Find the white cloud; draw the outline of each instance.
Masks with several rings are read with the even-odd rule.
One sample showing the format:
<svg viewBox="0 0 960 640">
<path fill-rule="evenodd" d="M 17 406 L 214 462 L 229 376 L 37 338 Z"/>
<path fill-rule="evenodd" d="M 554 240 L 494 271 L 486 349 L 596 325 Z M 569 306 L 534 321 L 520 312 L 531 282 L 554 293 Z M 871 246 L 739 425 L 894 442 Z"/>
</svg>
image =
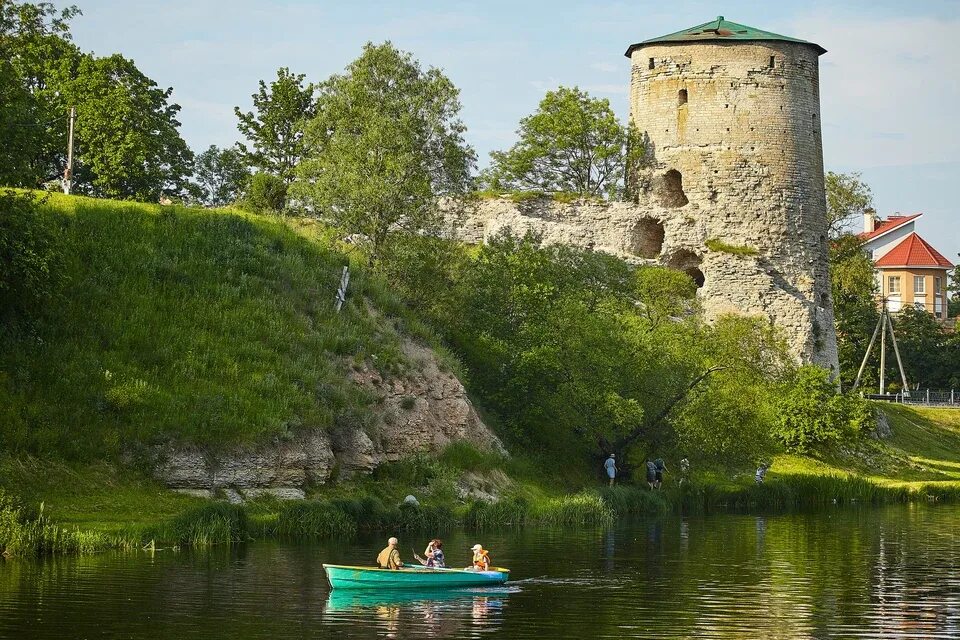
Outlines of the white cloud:
<svg viewBox="0 0 960 640">
<path fill-rule="evenodd" d="M 610 73 L 622 71 L 621 70 L 620 66 L 618 66 L 609 62 L 596 62 L 592 64 L 591 63 L 590 68 L 599 71 L 603 73 Z"/>
</svg>

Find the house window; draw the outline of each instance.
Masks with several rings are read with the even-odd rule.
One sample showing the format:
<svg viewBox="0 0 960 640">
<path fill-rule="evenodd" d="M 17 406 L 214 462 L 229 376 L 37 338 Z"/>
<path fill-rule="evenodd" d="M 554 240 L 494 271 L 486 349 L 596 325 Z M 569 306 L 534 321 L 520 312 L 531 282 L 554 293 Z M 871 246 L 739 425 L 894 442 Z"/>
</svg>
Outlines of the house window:
<svg viewBox="0 0 960 640">
<path fill-rule="evenodd" d="M 900 295 L 900 276 L 888 276 L 888 294 L 893 295 Z"/>
<path fill-rule="evenodd" d="M 934 294 L 937 296 L 942 296 L 943 291 L 942 284 L 942 277 L 936 276 L 934 279 Z"/>
<path fill-rule="evenodd" d="M 683 105 L 687 104 L 688 98 L 688 89 L 680 89 L 678 95 L 678 105 Z"/>
<path fill-rule="evenodd" d="M 914 294 L 925 294 L 925 276 L 914 276 Z"/>
</svg>

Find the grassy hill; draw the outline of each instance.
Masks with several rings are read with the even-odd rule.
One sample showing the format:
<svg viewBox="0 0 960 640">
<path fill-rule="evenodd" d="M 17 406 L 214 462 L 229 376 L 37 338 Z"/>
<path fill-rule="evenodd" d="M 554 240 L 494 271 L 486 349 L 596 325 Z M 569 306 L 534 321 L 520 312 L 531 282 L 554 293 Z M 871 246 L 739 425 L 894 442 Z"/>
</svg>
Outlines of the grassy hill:
<svg viewBox="0 0 960 640">
<path fill-rule="evenodd" d="M 351 300 L 338 315 L 331 304 L 347 257 L 328 243 L 320 226 L 291 226 L 279 220 L 226 209 L 213 211 L 52 195 L 43 206 L 44 215 L 56 220 L 59 269 L 63 276 L 56 294 L 45 307 L 34 335 L 8 336 L 0 346 L 0 431 L 6 450 L 41 456 L 90 461 L 115 458 L 164 441 L 191 442 L 210 447 L 280 438 L 301 427 L 329 427 L 343 416 L 363 411 L 368 402 L 343 375 L 351 360 L 375 362 L 383 370 L 404 366 L 393 322 L 367 311 L 368 298 L 389 309 L 391 301 L 355 268 L 351 285 Z"/>
</svg>

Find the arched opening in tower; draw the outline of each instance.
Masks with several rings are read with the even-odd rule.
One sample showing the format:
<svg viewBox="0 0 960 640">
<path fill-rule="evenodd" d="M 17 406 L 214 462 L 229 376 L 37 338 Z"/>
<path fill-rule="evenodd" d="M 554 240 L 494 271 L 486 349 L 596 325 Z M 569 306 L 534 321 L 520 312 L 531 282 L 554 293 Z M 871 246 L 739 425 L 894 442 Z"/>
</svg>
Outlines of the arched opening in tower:
<svg viewBox="0 0 960 640">
<path fill-rule="evenodd" d="M 673 253 L 667 262 L 667 266 L 682 271 L 691 277 L 698 288 L 702 288 L 705 283 L 705 276 L 700 267 L 702 261 L 701 257 L 692 251 L 687 249 L 680 249 Z"/>
<path fill-rule="evenodd" d="M 658 191 L 659 200 L 662 206 L 670 208 L 678 208 L 686 205 L 689 201 L 683 190 L 682 179 L 681 173 L 675 169 L 671 169 L 665 173 L 660 181 L 660 187 Z"/>
<path fill-rule="evenodd" d="M 639 257 L 649 259 L 656 258 L 661 253 L 665 235 L 664 225 L 659 221 L 651 218 L 641 218 L 630 232 L 630 252 Z"/>
<path fill-rule="evenodd" d="M 688 100 L 688 89 L 680 89 L 678 93 L 678 105 L 682 106 L 683 105 L 687 104 Z"/>
</svg>

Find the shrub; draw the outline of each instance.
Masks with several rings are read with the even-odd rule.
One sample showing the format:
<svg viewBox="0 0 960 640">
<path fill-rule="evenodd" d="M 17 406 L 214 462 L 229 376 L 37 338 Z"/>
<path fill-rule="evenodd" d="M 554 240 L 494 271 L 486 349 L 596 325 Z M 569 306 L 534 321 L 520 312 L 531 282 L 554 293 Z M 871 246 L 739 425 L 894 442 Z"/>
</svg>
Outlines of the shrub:
<svg viewBox="0 0 960 640">
<path fill-rule="evenodd" d="M 10 189 L 0 193 L 0 325 L 29 322 L 37 316 L 44 301 L 50 297 L 55 289 L 60 271 L 56 249 L 57 237 L 54 225 L 40 213 L 37 201 L 32 194 L 18 194 Z"/>
<path fill-rule="evenodd" d="M 11 496 L 0 489 L 0 555 L 9 556 L 40 556 L 55 553 L 63 554 L 80 553 L 90 553 L 105 550 L 115 545 L 106 535 L 99 532 L 66 529 L 53 523 L 45 512 L 43 503 L 36 514 L 30 514 Z"/>
<path fill-rule="evenodd" d="M 856 437 L 868 424 L 872 414 L 867 402 L 858 396 L 839 393 L 834 382 L 826 370 L 812 365 L 799 368 L 787 391 L 778 404 L 778 414 L 775 424 L 774 433 L 790 450 L 800 453 L 807 452 L 816 447 L 840 442 L 845 439 Z"/>
<path fill-rule="evenodd" d="M 257 213 L 279 213 L 285 208 L 287 193 L 287 185 L 282 179 L 267 173 L 257 173 L 250 180 L 243 201 L 243 207 Z"/>
<path fill-rule="evenodd" d="M 614 519 L 614 512 L 598 495 L 584 493 L 550 499 L 543 503 L 535 505 L 532 516 L 537 523 L 555 526 L 598 526 L 611 524 Z"/>
</svg>

